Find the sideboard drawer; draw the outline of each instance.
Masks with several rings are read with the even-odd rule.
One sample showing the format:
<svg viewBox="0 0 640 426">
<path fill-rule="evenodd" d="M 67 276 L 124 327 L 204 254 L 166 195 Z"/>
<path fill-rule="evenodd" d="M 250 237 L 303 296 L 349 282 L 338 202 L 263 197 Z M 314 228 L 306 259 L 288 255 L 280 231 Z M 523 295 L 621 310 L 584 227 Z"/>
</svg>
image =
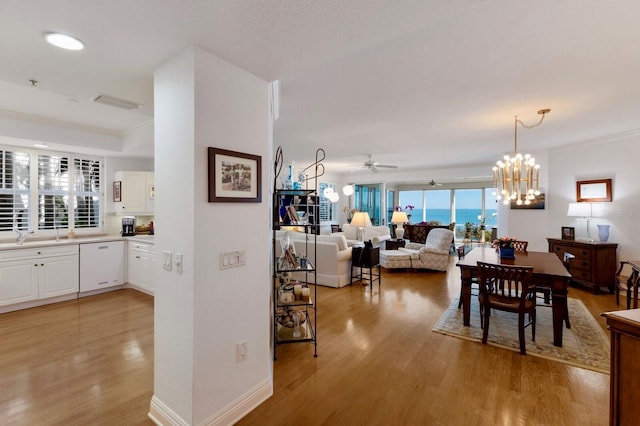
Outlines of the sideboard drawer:
<svg viewBox="0 0 640 426">
<path fill-rule="evenodd" d="M 597 293 L 601 287 L 607 286 L 611 293 L 615 286 L 616 256 L 617 244 L 613 243 L 609 243 L 563 240 L 559 239 L 547 238 L 550 252 L 555 253 L 562 261 L 564 258 L 564 254 L 569 253 L 575 256 L 569 263 L 568 269 L 575 283 L 585 285 L 590 287 Z"/>
</svg>

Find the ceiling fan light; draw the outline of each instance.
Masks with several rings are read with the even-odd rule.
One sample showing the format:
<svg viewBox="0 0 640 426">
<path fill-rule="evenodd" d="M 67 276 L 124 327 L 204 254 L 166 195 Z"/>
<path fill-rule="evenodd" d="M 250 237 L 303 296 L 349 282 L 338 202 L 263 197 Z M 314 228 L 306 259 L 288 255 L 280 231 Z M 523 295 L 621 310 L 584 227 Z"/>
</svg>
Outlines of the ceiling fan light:
<svg viewBox="0 0 640 426">
<path fill-rule="evenodd" d="M 84 43 L 78 39 L 74 37 L 70 36 L 66 34 L 54 32 L 48 32 L 44 34 L 45 40 L 50 44 L 63 49 L 70 50 L 80 50 L 84 49 Z"/>
</svg>

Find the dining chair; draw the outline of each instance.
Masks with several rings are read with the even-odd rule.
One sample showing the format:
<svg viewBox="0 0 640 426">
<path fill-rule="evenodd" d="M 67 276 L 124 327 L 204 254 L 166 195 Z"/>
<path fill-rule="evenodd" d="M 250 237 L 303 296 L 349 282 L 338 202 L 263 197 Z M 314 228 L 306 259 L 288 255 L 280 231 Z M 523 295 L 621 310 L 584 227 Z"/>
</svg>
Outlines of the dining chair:
<svg viewBox="0 0 640 426">
<path fill-rule="evenodd" d="M 486 344 L 488 338 L 491 309 L 499 310 L 518 314 L 518 326 L 520 353 L 526 356 L 525 337 L 525 328 L 530 325 L 532 330 L 532 341 L 535 341 L 536 305 L 535 287 L 532 282 L 533 267 L 523 266 L 499 265 L 477 261 L 478 268 L 479 297 L 481 316 L 481 326 L 483 330 L 482 344 Z M 525 315 L 528 315 L 529 321 L 525 323 Z"/>
<path fill-rule="evenodd" d="M 546 305 L 550 305 L 551 301 L 551 289 L 548 287 L 536 286 L 536 292 L 542 294 Z M 517 240 L 513 242 L 513 246 L 517 255 L 518 252 L 527 253 L 528 241 L 523 241 Z"/>
<path fill-rule="evenodd" d="M 638 285 L 638 274 L 636 270 L 632 268 L 628 261 L 621 261 L 618 269 L 616 272 L 615 293 L 616 301 L 616 305 L 619 305 L 619 299 L 620 291 L 622 290 L 626 291 L 626 309 L 631 309 L 631 301 L 634 285 Z"/>
</svg>

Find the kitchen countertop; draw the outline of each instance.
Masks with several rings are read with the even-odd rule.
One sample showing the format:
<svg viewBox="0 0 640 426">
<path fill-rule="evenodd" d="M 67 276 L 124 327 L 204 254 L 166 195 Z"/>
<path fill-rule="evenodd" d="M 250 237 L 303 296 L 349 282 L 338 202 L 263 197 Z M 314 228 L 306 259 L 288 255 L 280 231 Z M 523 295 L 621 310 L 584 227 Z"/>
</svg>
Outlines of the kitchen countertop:
<svg viewBox="0 0 640 426">
<path fill-rule="evenodd" d="M 12 250 L 29 248 L 52 247 L 63 245 L 84 244 L 128 240 L 150 243 L 154 242 L 154 235 L 139 235 L 127 237 L 123 237 L 119 235 L 93 235 L 95 236 L 77 237 L 72 239 L 62 238 L 58 241 L 54 239 L 39 240 L 35 239 L 30 240 L 28 236 L 21 246 L 14 241 L 10 241 L 0 242 L 0 250 Z"/>
</svg>

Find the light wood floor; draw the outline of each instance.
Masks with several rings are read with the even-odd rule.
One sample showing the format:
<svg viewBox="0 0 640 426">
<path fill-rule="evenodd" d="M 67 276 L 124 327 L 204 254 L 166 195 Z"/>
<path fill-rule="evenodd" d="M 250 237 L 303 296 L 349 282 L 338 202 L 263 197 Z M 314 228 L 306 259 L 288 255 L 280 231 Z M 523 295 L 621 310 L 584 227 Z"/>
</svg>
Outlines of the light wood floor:
<svg viewBox="0 0 640 426">
<path fill-rule="evenodd" d="M 0 425 L 154 425 L 147 417 L 153 390 L 153 297 L 133 290 L 121 290 L 91 297 L 0 315 Z"/>
<path fill-rule="evenodd" d="M 449 273 L 423 272 L 383 273 L 382 289 L 356 286 L 339 289 L 319 288 L 319 358 L 313 358 L 312 346 L 305 344 L 280 346 L 274 368 L 274 395 L 239 422 L 242 425 L 608 425 L 609 376 L 431 332 L 433 325 L 459 292 L 459 274 L 452 257 Z M 146 416 L 153 390 L 153 298 L 133 290 L 124 290 L 33 309 L 0 315 L 0 425 L 153 425 Z M 606 326 L 598 313 L 616 309 L 613 295 L 595 295 L 572 286 L 570 296 L 582 299 L 605 330 Z"/>
</svg>

